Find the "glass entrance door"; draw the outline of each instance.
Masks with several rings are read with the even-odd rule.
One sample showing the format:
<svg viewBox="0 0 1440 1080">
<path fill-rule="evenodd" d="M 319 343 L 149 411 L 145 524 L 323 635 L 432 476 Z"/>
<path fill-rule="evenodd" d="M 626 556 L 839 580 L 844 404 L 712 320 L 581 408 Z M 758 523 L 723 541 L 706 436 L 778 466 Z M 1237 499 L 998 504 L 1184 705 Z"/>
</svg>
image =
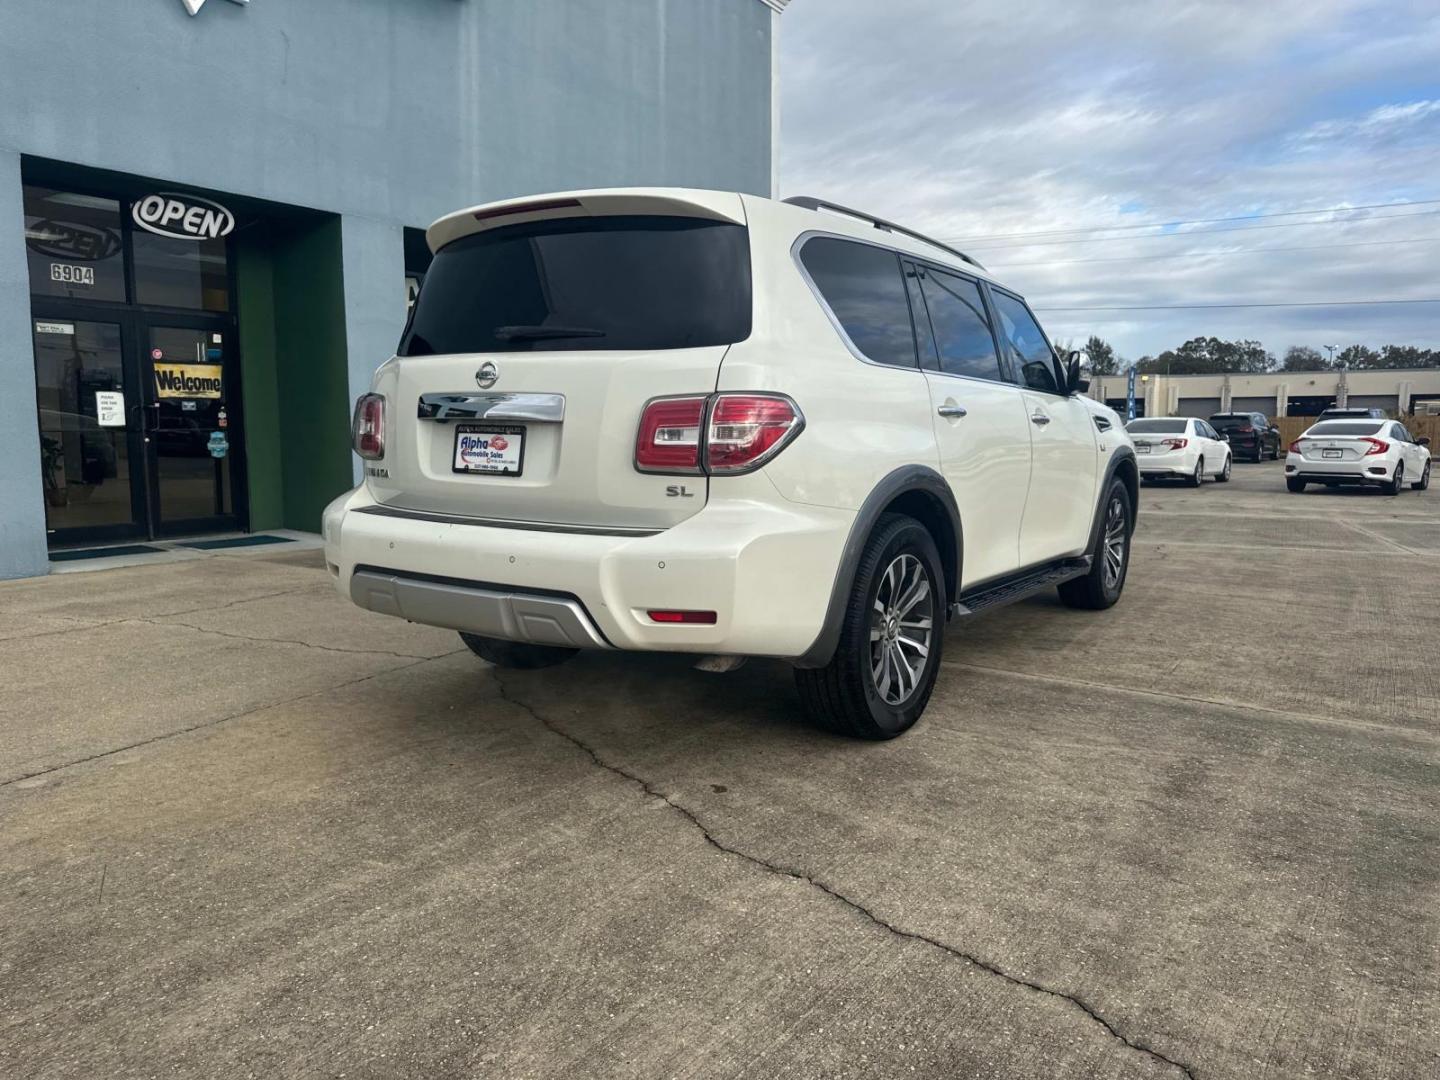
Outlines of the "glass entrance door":
<svg viewBox="0 0 1440 1080">
<path fill-rule="evenodd" d="M 43 485 L 48 532 L 57 543 L 117 540 L 146 536 L 148 528 L 145 498 L 144 458 L 139 436 L 140 402 L 131 367 L 126 363 L 126 336 L 123 322 L 39 317 L 32 321 Z"/>
<path fill-rule="evenodd" d="M 221 320 L 158 316 L 142 320 L 139 337 L 142 342 L 146 422 L 145 443 L 150 465 L 154 535 L 175 535 L 238 527 L 235 502 L 239 426 L 236 420 L 232 352 L 228 324 Z"/>
</svg>

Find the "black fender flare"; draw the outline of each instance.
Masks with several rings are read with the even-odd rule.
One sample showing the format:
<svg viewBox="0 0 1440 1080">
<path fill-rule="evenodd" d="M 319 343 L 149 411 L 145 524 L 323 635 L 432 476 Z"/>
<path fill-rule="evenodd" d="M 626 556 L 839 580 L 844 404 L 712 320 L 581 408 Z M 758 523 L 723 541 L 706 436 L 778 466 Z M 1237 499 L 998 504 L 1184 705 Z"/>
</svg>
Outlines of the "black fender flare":
<svg viewBox="0 0 1440 1080">
<path fill-rule="evenodd" d="M 1127 445 L 1120 445 L 1112 454 L 1101 483 L 1097 486 L 1096 503 L 1085 553 L 1096 552 L 1102 527 L 1106 496 L 1116 477 L 1127 463 L 1129 467 L 1123 479 L 1130 497 L 1132 513 L 1130 527 L 1132 536 L 1138 520 L 1139 502 L 1139 476 L 1138 463 L 1133 449 Z"/>
<path fill-rule="evenodd" d="M 939 472 L 927 466 L 910 465 L 897 468 L 882 478 L 863 502 L 852 524 L 840 557 L 822 629 L 804 654 L 792 661 L 797 668 L 817 668 L 826 666 L 834 656 L 862 552 L 879 518 L 895 500 L 912 492 L 917 492 L 934 500 L 940 507 L 952 533 L 952 537 L 935 537 L 944 560 L 947 547 L 953 547 L 953 566 L 945 567 L 947 608 L 957 600 L 964 547 L 963 529 L 957 504 L 950 486 Z"/>
</svg>

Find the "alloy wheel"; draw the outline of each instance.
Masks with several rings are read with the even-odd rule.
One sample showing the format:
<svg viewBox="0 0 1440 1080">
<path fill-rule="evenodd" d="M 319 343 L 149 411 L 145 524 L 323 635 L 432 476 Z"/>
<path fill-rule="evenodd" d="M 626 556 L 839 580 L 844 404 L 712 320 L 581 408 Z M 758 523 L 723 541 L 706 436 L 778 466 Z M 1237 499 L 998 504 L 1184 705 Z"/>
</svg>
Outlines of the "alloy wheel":
<svg viewBox="0 0 1440 1080">
<path fill-rule="evenodd" d="M 1128 529 L 1124 507 L 1119 498 L 1112 498 L 1107 511 L 1103 548 L 1104 568 L 1104 582 L 1107 592 L 1117 587 L 1123 570 L 1126 554 Z"/>
<path fill-rule="evenodd" d="M 900 705 L 914 694 L 921 683 L 933 640 L 935 603 L 929 576 L 922 562 L 913 554 L 901 554 L 894 558 L 883 573 L 873 606 L 869 634 L 871 647 L 872 675 L 876 690 L 888 705 Z"/>
</svg>

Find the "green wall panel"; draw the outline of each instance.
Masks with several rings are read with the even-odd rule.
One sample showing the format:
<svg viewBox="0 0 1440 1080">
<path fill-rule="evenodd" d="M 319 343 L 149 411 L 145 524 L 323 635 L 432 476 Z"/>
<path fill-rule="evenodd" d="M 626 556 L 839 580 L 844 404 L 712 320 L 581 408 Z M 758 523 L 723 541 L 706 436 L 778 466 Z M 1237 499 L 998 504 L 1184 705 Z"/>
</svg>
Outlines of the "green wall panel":
<svg viewBox="0 0 1440 1080">
<path fill-rule="evenodd" d="M 267 235 L 244 234 L 235 247 L 244 424 L 249 498 L 250 528 L 255 531 L 284 527 L 283 478 L 283 451 L 279 415 L 272 254 Z"/>
</svg>

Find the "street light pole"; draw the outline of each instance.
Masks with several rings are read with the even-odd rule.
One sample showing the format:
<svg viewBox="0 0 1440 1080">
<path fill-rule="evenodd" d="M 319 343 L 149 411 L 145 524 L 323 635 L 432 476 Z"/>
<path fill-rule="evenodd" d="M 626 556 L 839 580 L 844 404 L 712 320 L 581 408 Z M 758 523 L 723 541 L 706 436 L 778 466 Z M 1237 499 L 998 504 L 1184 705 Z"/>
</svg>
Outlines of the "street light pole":
<svg viewBox="0 0 1440 1080">
<path fill-rule="evenodd" d="M 1337 347 L 1336 345 L 1326 345 L 1321 346 L 1329 352 L 1329 362 L 1332 369 L 1334 365 L 1334 357 Z"/>
</svg>

